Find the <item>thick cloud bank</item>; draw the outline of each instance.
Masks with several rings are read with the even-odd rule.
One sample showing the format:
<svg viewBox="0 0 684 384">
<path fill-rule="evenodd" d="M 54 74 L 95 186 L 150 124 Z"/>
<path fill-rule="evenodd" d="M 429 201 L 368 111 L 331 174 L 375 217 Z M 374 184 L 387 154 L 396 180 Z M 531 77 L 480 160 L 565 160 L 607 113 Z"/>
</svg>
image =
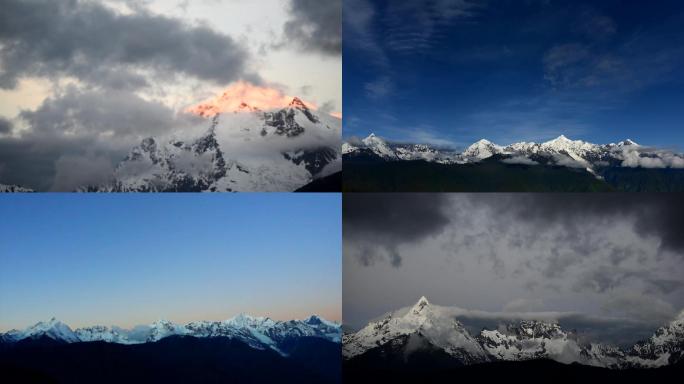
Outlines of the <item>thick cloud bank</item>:
<svg viewBox="0 0 684 384">
<path fill-rule="evenodd" d="M 684 224 L 684 197 L 676 194 L 402 194 L 350 194 L 344 196 L 344 288 L 345 322 L 360 324 L 384 312 L 411 304 L 424 294 L 433 302 L 480 310 L 510 312 L 540 311 L 569 312 L 585 316 L 621 318 L 653 326 L 669 320 L 684 307 L 684 242 L 681 235 Z"/>
<path fill-rule="evenodd" d="M 113 10 L 96 3 L 76 0 L 62 1 L 37 0 L 31 1 L 7 0 L 3 4 L 0 14 L 0 54 L 2 58 L 2 70 L 0 74 L 0 88 L 14 88 L 19 78 L 26 76 L 52 76 L 69 75 L 88 82 L 109 86 L 130 88 L 144 85 L 147 81 L 135 71 L 147 69 L 168 74 L 181 74 L 222 83 L 233 81 L 243 76 L 246 70 L 247 50 L 230 37 L 201 26 L 190 26 L 178 20 L 143 12 L 120 16 Z"/>
</svg>

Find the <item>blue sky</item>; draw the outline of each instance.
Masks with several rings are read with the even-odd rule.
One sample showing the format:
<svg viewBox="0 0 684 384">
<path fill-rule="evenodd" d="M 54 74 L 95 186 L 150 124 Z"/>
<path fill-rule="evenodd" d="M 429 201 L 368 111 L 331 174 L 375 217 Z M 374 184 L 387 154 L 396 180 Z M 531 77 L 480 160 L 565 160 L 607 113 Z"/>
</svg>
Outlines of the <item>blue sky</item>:
<svg viewBox="0 0 684 384">
<path fill-rule="evenodd" d="M 601 143 L 613 142 L 630 138 L 642 144 L 684 149 L 684 13 L 684 3 L 677 1 L 644 2 L 611 0 L 599 1 L 528 0 L 524 1 L 435 0 L 415 1 L 347 0 L 344 4 L 343 46 L 344 136 L 364 136 L 372 132 L 398 141 L 423 142 L 461 147 L 484 137 L 502 145 L 517 141 L 544 141 L 561 135 Z"/>
<path fill-rule="evenodd" d="M 161 318 L 179 322 L 198 320 L 223 320 L 241 312 L 281 319 L 303 318 L 315 312 L 336 321 L 341 319 L 341 200 L 339 194 L 142 194 L 138 195 L 40 194 L 4 196 L 0 203 L 0 331 L 23 327 L 54 316 L 73 326 L 101 324 L 127 326 L 149 323 Z"/>
</svg>

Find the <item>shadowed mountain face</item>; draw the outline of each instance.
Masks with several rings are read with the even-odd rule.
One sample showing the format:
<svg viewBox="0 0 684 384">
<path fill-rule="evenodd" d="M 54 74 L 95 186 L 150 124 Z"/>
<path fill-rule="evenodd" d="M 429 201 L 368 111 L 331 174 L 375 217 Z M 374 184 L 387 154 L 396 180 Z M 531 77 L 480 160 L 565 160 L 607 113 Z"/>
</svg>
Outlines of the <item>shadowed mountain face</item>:
<svg viewBox="0 0 684 384">
<path fill-rule="evenodd" d="M 563 136 L 545 143 L 516 143 L 501 147 L 486 140 L 477 141 L 462 152 L 458 152 L 422 144 L 404 144 L 390 143 L 379 137 L 372 135 L 356 143 L 344 143 L 342 150 L 345 169 L 343 187 L 345 191 L 365 191 L 408 192 L 421 191 L 446 192 L 565 191 L 570 192 L 605 191 L 684 191 L 684 155 L 643 146 L 629 140 L 614 144 L 599 145 L 577 140 L 569 140 Z"/>
<path fill-rule="evenodd" d="M 340 345 L 320 338 L 304 338 L 289 341 L 288 348 L 290 355 L 285 357 L 271 350 L 256 349 L 240 341 L 224 337 L 198 338 L 187 336 L 171 336 L 156 342 L 133 345 L 126 345 L 102 342 L 84 342 L 65 344 L 46 337 L 21 342 L 0 352 L 0 379 L 4 382 L 24 382 L 26 378 L 41 382 L 56 382 L 60 383 L 85 382 L 119 383 L 126 382 L 175 383 L 199 382 L 210 383 L 235 382 L 268 383 L 275 382 L 310 383 L 334 383 L 340 381 Z"/>
</svg>

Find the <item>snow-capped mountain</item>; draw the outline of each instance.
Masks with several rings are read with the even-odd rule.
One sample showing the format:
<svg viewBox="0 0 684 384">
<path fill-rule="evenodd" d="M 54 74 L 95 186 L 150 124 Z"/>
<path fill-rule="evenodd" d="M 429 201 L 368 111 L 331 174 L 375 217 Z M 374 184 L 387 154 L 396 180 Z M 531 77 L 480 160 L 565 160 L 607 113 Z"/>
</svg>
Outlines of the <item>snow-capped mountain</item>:
<svg viewBox="0 0 684 384">
<path fill-rule="evenodd" d="M 300 99 L 294 98 L 285 108 L 268 111 L 264 111 L 243 103 L 233 112 L 213 113 L 199 111 L 198 115 L 211 119 L 211 123 L 204 123 L 166 138 L 145 138 L 117 165 L 111 182 L 99 186 L 83 188 L 92 191 L 293 191 L 317 178 L 326 176 L 341 170 L 340 142 L 341 120 L 325 114 L 318 114 L 305 105 Z"/>
<path fill-rule="evenodd" d="M 439 307 L 431 306 L 425 297 L 421 298 L 407 313 L 400 316 L 390 315 L 379 321 L 373 322 L 358 332 L 347 336 L 343 342 L 343 356 L 348 359 L 362 354 L 373 348 L 389 343 L 400 337 L 409 336 L 421 336 L 434 346 L 442 349 L 450 355 L 465 363 L 471 363 L 484 362 L 489 360 L 488 354 L 477 341 L 457 320 L 442 314 Z"/>
<path fill-rule="evenodd" d="M 353 359 L 377 348 L 405 343 L 407 337 L 419 336 L 427 340 L 432 348 L 438 348 L 452 357 L 459 363 L 464 365 L 490 361 L 517 361 L 541 359 L 548 359 L 567 364 L 574 363 L 608 368 L 657 367 L 681 361 L 684 353 L 684 312 L 670 324 L 657 330 L 653 337 L 636 345 L 628 351 L 606 344 L 581 342 L 575 333 L 564 330 L 558 323 L 533 320 L 523 320 L 512 323 L 503 323 L 496 329 L 484 329 L 473 337 L 456 318 L 454 308 L 432 305 L 423 296 L 413 307 L 392 312 L 380 320 L 372 322 L 357 332 L 343 335 L 343 355 L 345 359 Z M 400 352 L 404 354 L 415 352 L 415 348 L 404 348 Z"/>
<path fill-rule="evenodd" d="M 341 342 L 341 329 L 339 324 L 325 320 L 315 315 L 303 320 L 276 321 L 266 317 L 252 317 L 243 313 L 224 321 L 197 321 L 182 325 L 165 320 L 159 320 L 147 326 L 138 326 L 130 330 L 125 330 L 117 327 L 95 326 L 80 328 L 73 331 L 65 324 L 53 318 L 48 322 L 40 322 L 22 331 L 13 330 L 0 335 L 0 340 L 6 343 L 14 343 L 29 338 L 35 339 L 46 336 L 54 340 L 68 343 L 100 341 L 122 344 L 139 344 L 158 341 L 169 336 L 216 337 L 226 337 L 238 340 L 254 348 L 264 350 L 269 349 L 286 356 L 283 347 L 288 341 L 302 337 L 320 338 L 337 343 Z"/>
<path fill-rule="evenodd" d="M 571 140 L 562 135 L 555 139 L 543 143 L 519 142 L 504 146 L 498 145 L 484 139 L 477 141 L 460 153 L 426 145 L 390 143 L 376 135 L 372 134 L 366 138 L 354 143 L 348 142 L 343 144 L 342 152 L 346 159 L 361 155 L 372 155 L 387 161 L 406 160 L 423 160 L 447 164 L 475 163 L 495 156 L 504 163 L 533 165 L 538 164 L 554 165 L 585 169 L 596 176 L 599 170 L 606 167 L 684 168 L 684 155 L 667 151 L 642 146 L 630 140 L 602 145 L 576 140 Z"/>
<path fill-rule="evenodd" d="M 599 344 L 581 344 L 573 333 L 564 331 L 559 324 L 532 320 L 524 320 L 514 324 L 503 324 L 501 329 L 493 330 L 483 329 L 477 337 L 484 349 L 496 360 L 517 361 L 539 359 L 548 359 L 567 364 L 575 362 L 588 365 L 611 368 L 618 368 L 623 367 L 625 354 L 616 347 Z"/>
<path fill-rule="evenodd" d="M 43 337 L 47 337 L 57 341 L 69 343 L 81 341 L 80 340 L 77 335 L 73 332 L 69 326 L 58 320 L 53 317 L 53 318 L 46 322 L 39 322 L 29 327 L 22 331 L 12 330 L 2 335 L 2 341 L 14 342 L 26 339 L 35 339 Z"/>
<path fill-rule="evenodd" d="M 650 365 L 659 366 L 676 363 L 684 358 L 684 310 L 676 319 L 669 324 L 658 329 L 650 338 L 635 345 L 630 352 L 630 361 L 637 365 Z"/>
<path fill-rule="evenodd" d="M 14 185 L 0 184 L 0 193 L 15 193 L 30 192 L 34 192 L 34 190 L 32 189 L 16 185 Z"/>
</svg>

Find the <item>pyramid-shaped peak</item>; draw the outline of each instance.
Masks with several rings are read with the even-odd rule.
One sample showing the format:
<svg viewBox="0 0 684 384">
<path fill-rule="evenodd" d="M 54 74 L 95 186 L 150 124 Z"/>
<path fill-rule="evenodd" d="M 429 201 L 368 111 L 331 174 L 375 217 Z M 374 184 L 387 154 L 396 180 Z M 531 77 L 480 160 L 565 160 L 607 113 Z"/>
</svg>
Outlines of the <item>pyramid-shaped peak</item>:
<svg viewBox="0 0 684 384">
<path fill-rule="evenodd" d="M 474 143 L 475 144 L 488 145 L 493 144 L 492 142 L 488 140 L 483 138 Z"/>
<path fill-rule="evenodd" d="M 627 139 L 619 143 L 620 144 L 624 146 L 629 146 L 631 145 L 638 146 L 638 144 L 632 140 L 631 139 Z"/>
<path fill-rule="evenodd" d="M 320 324 L 324 322 L 322 320 L 318 315 L 314 314 L 310 316 L 303 322 L 305 322 L 309 324 Z"/>
<path fill-rule="evenodd" d="M 385 141 L 382 137 L 378 136 L 373 133 L 372 133 L 361 141 L 367 145 L 369 145 L 369 143 L 379 144 L 383 144 L 386 142 Z"/>
<path fill-rule="evenodd" d="M 425 308 L 429 306 L 430 304 L 426 297 L 425 296 L 421 296 L 421 297 L 418 301 L 413 307 L 412 309 L 412 313 L 417 314 L 421 313 L 424 309 Z"/>
</svg>

